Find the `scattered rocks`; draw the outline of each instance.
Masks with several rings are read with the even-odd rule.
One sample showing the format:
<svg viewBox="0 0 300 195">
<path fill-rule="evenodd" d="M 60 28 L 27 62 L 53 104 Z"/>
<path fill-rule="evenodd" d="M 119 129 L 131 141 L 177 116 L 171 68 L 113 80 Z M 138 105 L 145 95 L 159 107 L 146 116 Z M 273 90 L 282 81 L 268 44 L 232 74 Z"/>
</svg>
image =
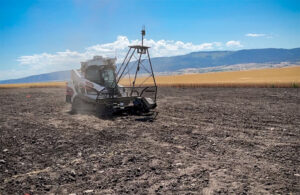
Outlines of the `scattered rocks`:
<svg viewBox="0 0 300 195">
<path fill-rule="evenodd" d="M 93 190 L 85 190 L 84 192 L 85 194 L 92 193 L 95 191 Z"/>
</svg>

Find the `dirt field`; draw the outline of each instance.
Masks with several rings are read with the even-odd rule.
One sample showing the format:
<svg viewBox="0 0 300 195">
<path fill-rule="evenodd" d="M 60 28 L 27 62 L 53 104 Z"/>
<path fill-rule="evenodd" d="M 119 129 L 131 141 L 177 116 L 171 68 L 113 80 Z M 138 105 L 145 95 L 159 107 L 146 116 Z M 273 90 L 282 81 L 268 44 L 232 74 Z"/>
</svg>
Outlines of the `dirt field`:
<svg viewBox="0 0 300 195">
<path fill-rule="evenodd" d="M 70 106 L 64 102 L 64 89 L 55 88 L 43 89 L 0 89 L 0 194 L 69 194 L 73 193 L 80 194 L 146 194 L 150 193 L 171 194 L 275 194 L 300 194 L 300 89 L 260 88 L 210 88 L 188 89 L 163 88 L 159 90 L 158 105 L 159 114 L 155 122 L 137 122 L 138 116 L 128 116 L 118 117 L 111 120 L 100 119 L 93 115 L 69 115 Z"/>
</svg>

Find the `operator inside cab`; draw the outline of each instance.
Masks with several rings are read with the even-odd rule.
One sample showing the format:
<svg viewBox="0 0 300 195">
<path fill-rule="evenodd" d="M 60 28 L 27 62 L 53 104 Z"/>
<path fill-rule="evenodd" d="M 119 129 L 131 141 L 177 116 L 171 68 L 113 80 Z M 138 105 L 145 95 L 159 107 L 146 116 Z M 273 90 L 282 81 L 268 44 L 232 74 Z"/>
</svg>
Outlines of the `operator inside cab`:
<svg viewBox="0 0 300 195">
<path fill-rule="evenodd" d="M 90 81 L 98 84 L 107 88 L 114 88 L 116 84 L 115 69 L 111 66 L 101 66 L 94 65 L 87 67 L 87 68 L 85 72 L 85 78 Z"/>
</svg>

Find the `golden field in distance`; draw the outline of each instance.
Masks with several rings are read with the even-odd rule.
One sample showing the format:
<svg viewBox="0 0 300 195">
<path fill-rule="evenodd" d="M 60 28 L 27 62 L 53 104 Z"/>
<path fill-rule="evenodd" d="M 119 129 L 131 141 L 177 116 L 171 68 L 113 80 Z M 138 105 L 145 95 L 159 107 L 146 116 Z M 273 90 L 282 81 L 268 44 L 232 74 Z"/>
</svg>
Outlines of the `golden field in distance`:
<svg viewBox="0 0 300 195">
<path fill-rule="evenodd" d="M 215 72 L 207 73 L 189 74 L 166 76 L 156 76 L 156 81 L 159 86 L 170 86 L 179 87 L 183 86 L 190 87 L 298 87 L 300 83 L 300 66 L 294 66 L 292 67 L 276 68 L 260 69 L 240 71 L 226 72 Z M 148 85 L 152 83 L 152 79 L 150 78 L 144 83 L 145 78 L 138 78 L 136 82 L 137 84 L 142 83 L 145 85 Z M 122 80 L 121 84 L 125 85 L 129 85 L 129 80 Z"/>
<path fill-rule="evenodd" d="M 156 81 L 158 86 L 183 87 L 299 87 L 300 81 L 300 66 L 293 66 L 295 67 L 275 68 L 261 69 L 240 71 L 228 72 L 218 72 L 195 74 L 172 75 L 168 76 L 156 76 Z M 13 84 L 0 84 L 0 88 L 22 88 L 45 87 L 65 87 L 67 82 L 46 82 L 44 83 L 35 83 Z M 136 84 L 150 85 L 152 83 L 152 79 L 150 78 L 144 83 L 145 78 L 141 77 L 142 78 L 137 78 Z M 129 86 L 129 80 L 125 79 L 120 81 L 122 85 Z"/>
<path fill-rule="evenodd" d="M 44 87 L 48 88 L 49 87 L 66 87 L 66 82 L 42 82 L 40 83 L 30 83 L 14 84 L 0 84 L 0 88 L 40 88 Z"/>
</svg>

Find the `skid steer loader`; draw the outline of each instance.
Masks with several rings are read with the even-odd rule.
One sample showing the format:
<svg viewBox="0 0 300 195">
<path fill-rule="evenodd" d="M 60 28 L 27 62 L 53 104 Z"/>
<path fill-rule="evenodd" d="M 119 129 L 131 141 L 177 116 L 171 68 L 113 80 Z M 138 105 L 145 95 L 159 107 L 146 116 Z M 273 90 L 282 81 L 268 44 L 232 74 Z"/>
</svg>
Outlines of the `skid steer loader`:
<svg viewBox="0 0 300 195">
<path fill-rule="evenodd" d="M 126 56 L 122 64 L 120 64 L 117 71 L 116 58 L 107 58 L 100 56 L 95 56 L 90 60 L 81 63 L 81 68 L 78 70 L 71 70 L 71 80 L 67 83 L 66 96 L 66 101 L 72 104 L 72 112 L 75 113 L 85 111 L 95 111 L 101 115 L 110 115 L 118 113 L 131 113 L 141 115 L 147 113 L 153 113 L 153 111 L 156 107 L 157 87 L 154 74 L 148 49 L 150 48 L 143 45 L 145 31 L 143 28 L 142 33 L 142 44 L 130 46 Z M 144 81 L 137 82 L 137 79 L 140 72 Z M 127 86 L 124 86 L 119 83 L 126 80 Z M 136 57 L 135 61 L 131 62 L 132 57 Z"/>
</svg>

